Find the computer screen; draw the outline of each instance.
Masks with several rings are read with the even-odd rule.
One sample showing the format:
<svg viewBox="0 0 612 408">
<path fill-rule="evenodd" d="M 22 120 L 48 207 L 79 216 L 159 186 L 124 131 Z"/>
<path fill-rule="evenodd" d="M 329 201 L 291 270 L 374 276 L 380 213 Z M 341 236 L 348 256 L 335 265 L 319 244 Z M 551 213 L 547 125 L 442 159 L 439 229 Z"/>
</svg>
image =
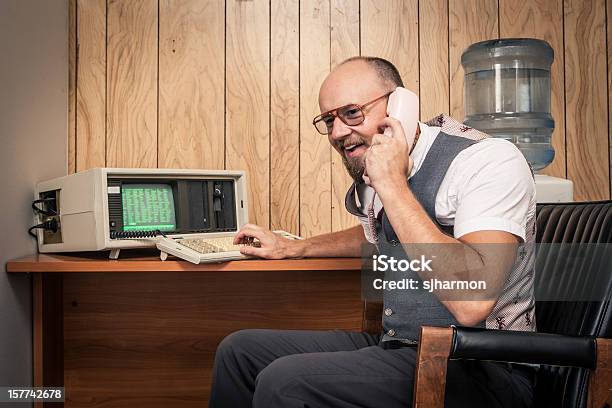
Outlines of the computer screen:
<svg viewBox="0 0 612 408">
<path fill-rule="evenodd" d="M 167 184 L 123 184 L 121 196 L 122 196 L 123 231 L 150 231 L 154 230 L 169 231 L 176 230 L 176 218 L 173 193 L 171 185 Z"/>
</svg>

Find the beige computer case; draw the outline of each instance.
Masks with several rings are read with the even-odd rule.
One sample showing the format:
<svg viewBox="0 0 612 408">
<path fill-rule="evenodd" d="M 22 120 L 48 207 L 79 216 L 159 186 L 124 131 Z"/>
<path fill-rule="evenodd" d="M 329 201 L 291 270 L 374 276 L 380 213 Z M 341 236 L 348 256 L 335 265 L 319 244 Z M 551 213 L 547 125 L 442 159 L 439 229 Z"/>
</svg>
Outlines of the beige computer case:
<svg viewBox="0 0 612 408">
<path fill-rule="evenodd" d="M 227 179 L 234 180 L 237 221 L 238 229 L 248 222 L 248 204 L 246 190 L 246 176 L 244 171 L 163 169 L 111 168 L 94 168 L 89 170 L 54 179 L 36 184 L 35 199 L 51 195 L 57 198 L 59 231 L 54 234 L 38 229 L 37 232 L 39 253 L 111 250 L 151 247 L 155 246 L 153 239 L 110 239 L 109 232 L 108 188 L 107 181 L 108 177 L 171 179 L 186 178 L 203 179 Z M 217 237 L 231 235 L 235 232 L 220 232 L 222 233 L 188 234 L 191 237 Z M 42 222 L 45 217 L 37 214 L 36 223 Z M 187 234 L 176 235 L 169 234 L 168 237 L 187 236 Z"/>
</svg>

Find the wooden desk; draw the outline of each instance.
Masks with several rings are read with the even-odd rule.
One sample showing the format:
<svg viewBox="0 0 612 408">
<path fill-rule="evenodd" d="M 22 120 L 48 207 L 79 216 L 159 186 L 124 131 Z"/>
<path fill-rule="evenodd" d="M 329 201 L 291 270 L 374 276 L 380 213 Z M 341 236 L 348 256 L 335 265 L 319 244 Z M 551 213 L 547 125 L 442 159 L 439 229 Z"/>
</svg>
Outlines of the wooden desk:
<svg viewBox="0 0 612 408">
<path fill-rule="evenodd" d="M 109 261 L 102 253 L 89 256 L 38 255 L 7 262 L 7 271 L 13 273 L 33 273 L 34 365 L 35 385 L 64 386 L 66 390 L 66 407 L 206 407 L 209 395 L 213 360 L 217 344 L 229 333 L 246 328 L 302 329 L 324 330 L 331 329 L 361 330 L 363 305 L 360 294 L 360 260 L 351 258 L 268 261 L 259 260 L 237 261 L 220 264 L 196 265 L 176 260 L 160 261 L 152 253 L 127 258 Z"/>
</svg>

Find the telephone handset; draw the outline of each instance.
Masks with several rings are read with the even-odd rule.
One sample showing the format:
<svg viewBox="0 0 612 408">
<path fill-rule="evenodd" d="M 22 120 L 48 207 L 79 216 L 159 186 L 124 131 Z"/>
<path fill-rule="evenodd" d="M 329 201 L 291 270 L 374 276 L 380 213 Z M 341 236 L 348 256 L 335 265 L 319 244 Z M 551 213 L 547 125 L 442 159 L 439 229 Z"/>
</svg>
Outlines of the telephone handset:
<svg viewBox="0 0 612 408">
<path fill-rule="evenodd" d="M 388 116 L 398 119 L 401 123 L 403 128 L 409 149 L 411 148 L 414 142 L 419 116 L 419 100 L 417 95 L 408 89 L 402 87 L 398 87 L 390 94 L 387 106 L 387 112 Z M 391 134 L 391 128 L 386 128 L 383 134 L 390 136 Z"/>
<path fill-rule="evenodd" d="M 403 87 L 397 87 L 389 96 L 387 107 L 387 115 L 399 120 L 401 124 L 407 141 L 408 149 L 412 148 L 415 139 L 419 116 L 419 100 L 416 94 Z M 375 191 L 368 207 L 368 218 L 374 217 L 374 208 L 376 197 Z M 387 127 L 384 131 L 384 135 L 391 136 L 391 128 Z M 369 181 L 366 170 L 363 176 L 364 181 L 369 185 Z M 376 233 L 374 230 L 373 235 L 374 239 L 377 241 Z M 373 188 L 368 185 L 367 189 Z"/>
</svg>

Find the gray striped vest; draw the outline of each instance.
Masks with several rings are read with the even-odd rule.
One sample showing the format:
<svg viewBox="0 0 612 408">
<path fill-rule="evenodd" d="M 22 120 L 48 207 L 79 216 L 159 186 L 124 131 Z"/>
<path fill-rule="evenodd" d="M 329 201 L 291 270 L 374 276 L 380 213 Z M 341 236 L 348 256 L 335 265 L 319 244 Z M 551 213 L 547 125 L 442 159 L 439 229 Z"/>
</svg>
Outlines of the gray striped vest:
<svg viewBox="0 0 612 408">
<path fill-rule="evenodd" d="M 438 223 L 435 214 L 435 205 L 437 193 L 452 162 L 459 153 L 485 137 L 483 133 L 470 129 L 446 116 L 441 115 L 426 124 L 443 127 L 428 152 L 420 168 L 408 181 L 411 190 L 431 219 L 448 235 L 453 235 L 453 226 L 443 226 Z M 527 221 L 526 242 L 526 250 L 517 255 L 517 260 L 505 283 L 502 293 L 489 317 L 478 326 L 486 328 L 535 331 L 533 283 L 535 225 L 535 212 Z M 421 290 L 383 290 L 384 311 L 382 316 L 383 330 L 381 341 L 398 340 L 409 342 L 417 342 L 421 325 L 439 326 L 446 327 L 459 324 L 452 315 L 432 293 Z M 392 255 L 395 247 L 398 252 L 396 258 L 405 258 L 405 254 L 383 208 L 374 222 L 378 238 L 377 246 Z M 349 190 L 345 199 L 346 208 L 351 213 L 359 217 L 363 217 L 355 201 L 356 188 L 354 184 Z M 397 281 L 406 278 L 420 279 L 416 272 L 387 272 L 383 279 Z M 445 133 L 447 129 L 454 134 Z M 474 132 L 464 136 L 463 133 Z"/>
</svg>

